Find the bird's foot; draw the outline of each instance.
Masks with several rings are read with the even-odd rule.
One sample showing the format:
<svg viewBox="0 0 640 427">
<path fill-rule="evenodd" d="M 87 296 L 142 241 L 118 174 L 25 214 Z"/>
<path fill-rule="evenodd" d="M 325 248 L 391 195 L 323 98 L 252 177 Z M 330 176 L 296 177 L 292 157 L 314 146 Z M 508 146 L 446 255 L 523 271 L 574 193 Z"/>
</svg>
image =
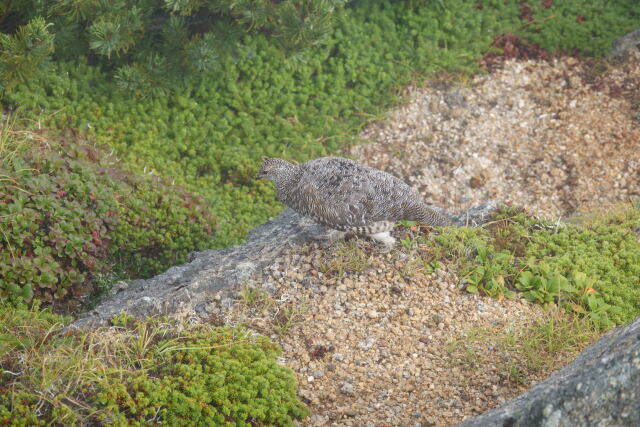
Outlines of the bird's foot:
<svg viewBox="0 0 640 427">
<path fill-rule="evenodd" d="M 395 245 L 396 241 L 396 239 L 392 237 L 388 231 L 387 232 L 375 233 L 367 235 L 372 239 L 383 244 L 387 253 Z"/>
</svg>

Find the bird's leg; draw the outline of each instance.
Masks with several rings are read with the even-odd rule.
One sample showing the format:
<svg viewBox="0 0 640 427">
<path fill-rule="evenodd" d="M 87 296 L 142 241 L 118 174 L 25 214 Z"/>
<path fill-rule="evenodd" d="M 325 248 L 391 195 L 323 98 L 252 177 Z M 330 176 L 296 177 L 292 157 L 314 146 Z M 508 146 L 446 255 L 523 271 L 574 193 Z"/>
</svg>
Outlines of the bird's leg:
<svg viewBox="0 0 640 427">
<path fill-rule="evenodd" d="M 388 231 L 384 232 L 377 233 L 369 234 L 368 235 L 369 237 L 375 240 L 384 244 L 387 248 L 393 247 L 396 241 L 396 239 L 392 237 Z"/>
</svg>

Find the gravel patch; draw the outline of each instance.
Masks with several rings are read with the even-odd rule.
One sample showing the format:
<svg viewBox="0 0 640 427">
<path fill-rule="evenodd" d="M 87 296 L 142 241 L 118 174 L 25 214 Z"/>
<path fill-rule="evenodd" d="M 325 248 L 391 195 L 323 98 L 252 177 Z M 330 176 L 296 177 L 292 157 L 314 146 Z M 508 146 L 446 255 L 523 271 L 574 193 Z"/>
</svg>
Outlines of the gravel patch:
<svg viewBox="0 0 640 427">
<path fill-rule="evenodd" d="M 527 208 L 530 212 L 555 217 L 579 210 L 605 206 L 640 196 L 640 61 L 634 59 L 618 64 L 584 63 L 570 56 L 546 62 L 508 60 L 494 73 L 475 77 L 466 88 L 434 83 L 408 89 L 408 102 L 390 112 L 385 120 L 371 125 L 361 135 L 366 142 L 351 148 L 347 154 L 355 159 L 399 176 L 419 190 L 427 202 L 454 210 L 466 209 L 490 198 Z"/>
<path fill-rule="evenodd" d="M 522 381 L 513 381 L 507 368 L 509 363 L 525 367 L 525 360 L 510 359 L 495 343 L 467 346 L 467 334 L 480 330 L 490 335 L 543 316 L 542 309 L 523 300 L 499 300 L 468 294 L 460 289 L 458 276 L 445 265 L 431 272 L 413 262 L 429 248 L 415 248 L 410 251 L 396 250 L 386 253 L 369 241 L 355 239 L 337 244 L 329 250 L 315 244 L 296 251 L 288 251 L 263 272 L 262 276 L 247 283 L 248 289 L 261 288 L 272 294 L 269 303 L 238 297 L 232 310 L 225 315 L 231 323 L 241 322 L 270 337 L 281 345 L 284 351 L 280 361 L 294 370 L 298 379 L 300 396 L 310 407 L 313 415 L 301 425 L 318 426 L 412 426 L 451 425 L 468 416 L 479 414 L 516 396 L 546 376 L 546 372 L 533 372 Z M 342 270 L 336 267 L 356 258 Z M 289 326 L 286 330 L 279 328 L 283 323 Z"/>
<path fill-rule="evenodd" d="M 449 426 L 508 401 L 551 373 L 551 369 L 526 372 L 516 380 L 508 368 L 527 366 L 521 356 L 504 352 L 493 338 L 507 330 L 522 328 L 545 316 L 543 309 L 522 300 L 500 300 L 464 293 L 454 267 L 445 264 L 434 271 L 420 261 L 428 258 L 428 248 L 399 246 L 386 254 L 368 240 L 354 239 L 326 248 L 313 244 L 285 253 L 246 284 L 216 317 L 230 323 L 243 323 L 279 342 L 284 350 L 280 362 L 292 368 L 299 381 L 299 394 L 313 412 L 301 425 L 318 426 Z M 427 202 L 453 210 L 467 209 L 491 198 L 528 209 L 531 213 L 553 217 L 640 197 L 640 61 L 611 64 L 588 64 L 571 57 L 544 62 L 510 60 L 492 74 L 475 77 L 465 88 L 435 83 L 408 89 L 408 102 L 390 112 L 385 120 L 372 124 L 361 133 L 365 143 L 350 148 L 347 154 L 357 160 L 397 175 L 419 190 Z M 467 345 L 470 334 L 480 330 L 489 338 L 476 345 Z"/>
</svg>

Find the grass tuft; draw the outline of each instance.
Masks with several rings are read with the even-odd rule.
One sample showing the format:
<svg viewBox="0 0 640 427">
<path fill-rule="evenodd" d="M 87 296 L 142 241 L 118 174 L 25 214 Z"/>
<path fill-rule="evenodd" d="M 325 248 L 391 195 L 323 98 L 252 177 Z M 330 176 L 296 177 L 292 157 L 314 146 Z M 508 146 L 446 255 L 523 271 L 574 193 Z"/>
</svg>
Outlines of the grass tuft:
<svg viewBox="0 0 640 427">
<path fill-rule="evenodd" d="M 325 258 L 319 263 L 319 271 L 329 277 L 333 276 L 342 277 L 347 274 L 358 273 L 364 271 L 367 267 L 371 265 L 372 261 L 370 257 L 361 246 L 364 242 L 360 239 L 350 239 L 337 242 L 336 246 L 332 251 L 328 251 Z"/>
<path fill-rule="evenodd" d="M 585 347 L 598 339 L 603 333 L 598 324 L 588 318 L 576 316 L 562 308 L 549 307 L 542 317 L 518 326 L 511 324 L 494 327 L 474 328 L 466 331 L 464 337 L 452 340 L 448 343 L 447 350 L 452 363 L 473 368 L 489 363 L 496 365 L 501 377 L 507 382 L 517 384 L 528 384 L 542 374 L 554 371 L 564 366 L 576 357 Z M 500 357 L 493 357 L 497 353 Z"/>
</svg>

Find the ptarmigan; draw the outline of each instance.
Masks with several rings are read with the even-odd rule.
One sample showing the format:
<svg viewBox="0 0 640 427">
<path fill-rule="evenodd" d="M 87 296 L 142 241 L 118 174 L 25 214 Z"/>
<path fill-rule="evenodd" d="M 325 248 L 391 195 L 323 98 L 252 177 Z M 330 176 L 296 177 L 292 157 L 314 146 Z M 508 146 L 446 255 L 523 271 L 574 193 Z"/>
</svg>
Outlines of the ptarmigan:
<svg viewBox="0 0 640 427">
<path fill-rule="evenodd" d="M 449 225 L 449 218 L 428 207 L 420 198 L 418 193 L 401 180 L 390 174 L 358 163 L 349 159 L 338 157 L 325 157 L 312 160 L 297 166 L 280 158 L 265 158 L 257 177 L 274 181 L 279 200 L 300 214 L 328 227 L 343 232 L 349 232 L 368 236 L 389 246 L 394 245 L 395 239 L 389 234 L 397 220 L 414 220 L 430 225 Z"/>
</svg>

